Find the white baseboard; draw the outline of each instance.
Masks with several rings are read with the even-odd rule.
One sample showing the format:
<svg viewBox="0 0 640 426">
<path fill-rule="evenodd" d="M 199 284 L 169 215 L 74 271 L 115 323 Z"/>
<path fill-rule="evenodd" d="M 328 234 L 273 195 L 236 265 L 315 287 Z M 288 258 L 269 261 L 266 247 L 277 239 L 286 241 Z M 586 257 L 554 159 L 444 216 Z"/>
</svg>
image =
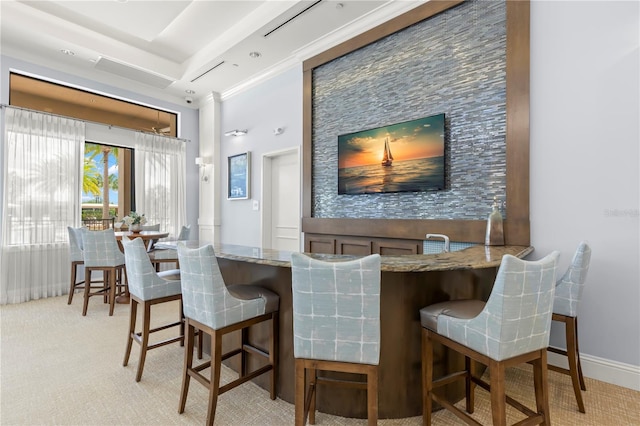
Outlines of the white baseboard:
<svg viewBox="0 0 640 426">
<path fill-rule="evenodd" d="M 640 391 L 640 366 L 631 365 L 589 355 L 581 354 L 581 363 L 584 376 L 590 378 L 638 391 Z M 559 367 L 568 368 L 567 357 L 550 352 L 548 352 L 548 363 Z"/>
</svg>

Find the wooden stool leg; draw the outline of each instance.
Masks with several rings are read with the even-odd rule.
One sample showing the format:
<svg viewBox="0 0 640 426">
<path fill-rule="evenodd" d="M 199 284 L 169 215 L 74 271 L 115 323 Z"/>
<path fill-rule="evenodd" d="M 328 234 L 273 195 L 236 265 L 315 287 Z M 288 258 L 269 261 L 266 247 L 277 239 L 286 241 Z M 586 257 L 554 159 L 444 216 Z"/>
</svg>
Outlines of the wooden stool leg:
<svg viewBox="0 0 640 426">
<path fill-rule="evenodd" d="M 132 349 L 132 345 L 135 333 L 135 329 L 137 314 L 137 308 L 138 302 L 132 299 L 130 309 L 130 320 L 128 337 L 127 342 L 123 364 L 123 366 L 127 366 L 130 355 Z"/>
<path fill-rule="evenodd" d="M 475 397 L 475 384 L 472 380 L 473 370 L 473 360 L 469 357 L 465 355 L 465 368 L 466 372 L 465 381 L 465 389 L 466 407 L 466 411 L 470 414 L 474 413 Z"/>
<path fill-rule="evenodd" d="M 534 384 L 537 412 L 544 416 L 544 421 L 540 424 L 545 425 L 551 425 L 550 416 L 550 410 L 548 396 L 548 380 L 547 357 L 547 353 L 546 349 L 540 350 L 540 357 L 532 362 L 533 366 Z"/>
<path fill-rule="evenodd" d="M 180 301 L 180 310 L 179 314 L 180 326 L 180 335 L 182 338 L 180 342 L 180 346 L 184 346 L 185 342 L 185 319 L 183 310 L 183 306 L 182 299 Z"/>
<path fill-rule="evenodd" d="M 101 271 L 102 275 L 102 284 L 103 290 L 102 288 L 103 296 L 103 301 L 105 304 L 109 303 L 110 285 L 110 283 L 108 279 L 108 273 L 103 270 Z"/>
<path fill-rule="evenodd" d="M 309 422 L 311 425 L 315 425 L 316 400 L 318 386 L 317 385 L 317 368 L 308 368 L 311 379 L 310 380 L 310 393 L 309 397 L 310 399 L 308 416 L 309 418 Z"/>
<path fill-rule="evenodd" d="M 247 373 L 247 353 L 244 349 L 245 345 L 248 344 L 248 336 L 249 326 L 241 329 L 241 344 L 240 349 L 241 347 L 240 358 L 240 377 L 244 377 Z"/>
<path fill-rule="evenodd" d="M 492 416 L 494 426 L 506 426 L 506 403 L 505 380 L 505 369 L 502 363 L 492 360 L 489 365 L 490 373 L 490 389 Z"/>
<path fill-rule="evenodd" d="M 184 412 L 190 381 L 190 370 L 192 369 L 193 361 L 194 339 L 194 327 L 190 324 L 188 319 L 186 319 L 186 326 L 187 330 L 185 346 L 184 352 L 185 350 L 182 384 L 180 400 L 178 412 L 180 414 Z"/>
<path fill-rule="evenodd" d="M 85 269 L 85 281 L 84 296 L 83 307 L 82 316 L 86 316 L 87 311 L 88 307 L 88 303 L 90 295 L 91 271 L 90 269 Z"/>
<path fill-rule="evenodd" d="M 300 359 L 295 359 L 295 399 L 294 397 L 295 404 L 295 426 L 304 426 L 306 422 L 305 409 L 306 383 L 305 376 L 306 371 L 304 361 Z"/>
<path fill-rule="evenodd" d="M 222 355 L 222 335 L 216 330 L 211 336 L 211 373 L 209 393 L 209 400 L 206 425 L 212 426 L 214 422 L 217 405 L 217 401 L 219 394 L 219 389 Z"/>
<path fill-rule="evenodd" d="M 431 426 L 432 403 L 431 394 L 432 390 L 433 370 L 433 344 L 428 334 L 427 330 L 423 328 L 422 331 L 422 391 L 423 413 L 423 426 Z"/>
<path fill-rule="evenodd" d="M 368 368 L 367 381 L 367 394 L 368 416 L 368 426 L 376 426 L 378 417 L 378 373 L 377 366 L 371 366 Z"/>
<path fill-rule="evenodd" d="M 141 338 L 141 349 L 137 372 L 136 377 L 136 381 L 139 382 L 141 378 L 148 348 L 150 331 L 150 316 L 151 304 L 146 301 L 143 304 L 143 328 Z M 133 300 L 130 302 L 133 303 Z"/>
<path fill-rule="evenodd" d="M 110 270 L 105 270 L 105 279 L 110 283 L 109 288 L 110 293 L 109 300 L 110 307 L 109 308 L 109 316 L 112 316 L 114 311 L 115 306 L 116 288 L 117 283 L 116 280 L 116 272 L 114 268 Z"/>
<path fill-rule="evenodd" d="M 577 361 L 577 351 L 576 342 L 577 338 L 576 331 L 575 317 L 566 317 L 565 321 L 566 329 L 566 335 L 567 355 L 570 375 L 579 411 L 585 413 L 584 403 L 582 398 Z"/>
<path fill-rule="evenodd" d="M 71 268 L 70 288 L 68 298 L 68 304 L 69 306 L 72 302 L 73 297 L 76 283 L 75 284 L 76 279 L 77 267 L 73 262 Z"/>
<path fill-rule="evenodd" d="M 575 318 L 575 339 L 576 349 L 577 361 L 578 373 L 580 384 L 581 390 L 586 391 L 586 387 L 583 374 L 582 371 L 580 357 L 579 343 L 578 334 L 578 320 L 576 316 Z"/>
</svg>

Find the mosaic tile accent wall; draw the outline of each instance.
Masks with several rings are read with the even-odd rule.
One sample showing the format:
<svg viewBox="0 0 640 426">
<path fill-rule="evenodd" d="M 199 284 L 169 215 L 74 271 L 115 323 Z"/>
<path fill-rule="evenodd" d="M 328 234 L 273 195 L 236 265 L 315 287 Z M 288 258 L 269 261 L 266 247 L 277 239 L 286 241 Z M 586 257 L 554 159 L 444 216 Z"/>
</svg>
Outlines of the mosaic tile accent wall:
<svg viewBox="0 0 640 426">
<path fill-rule="evenodd" d="M 504 201 L 506 194 L 506 6 L 504 1 L 470 1 L 314 69 L 313 77 L 313 217 L 323 218 L 458 219 L 486 219 L 490 213 L 494 196 Z M 446 189 L 442 191 L 351 195 L 338 195 L 337 142 L 339 135 L 411 120 L 444 112 L 446 116 Z"/>
</svg>

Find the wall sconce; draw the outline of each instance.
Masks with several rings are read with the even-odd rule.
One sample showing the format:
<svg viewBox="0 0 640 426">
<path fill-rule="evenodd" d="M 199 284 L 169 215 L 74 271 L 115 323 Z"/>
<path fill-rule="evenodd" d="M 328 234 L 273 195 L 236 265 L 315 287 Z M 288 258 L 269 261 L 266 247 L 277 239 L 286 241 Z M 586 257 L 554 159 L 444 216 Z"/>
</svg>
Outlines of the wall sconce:
<svg viewBox="0 0 640 426">
<path fill-rule="evenodd" d="M 273 130 L 274 135 L 282 135 L 280 134 L 284 133 L 284 129 L 279 127 Z"/>
<path fill-rule="evenodd" d="M 248 130 L 239 130 L 235 129 L 235 130 L 228 131 L 223 135 L 228 136 L 235 136 L 233 137 L 245 135 L 248 133 Z"/>
<path fill-rule="evenodd" d="M 196 157 L 195 159 L 195 163 L 199 168 L 201 172 L 201 179 L 204 183 L 209 181 L 209 177 L 207 173 L 206 172 L 206 167 L 210 164 L 207 158 L 205 157 Z"/>
</svg>

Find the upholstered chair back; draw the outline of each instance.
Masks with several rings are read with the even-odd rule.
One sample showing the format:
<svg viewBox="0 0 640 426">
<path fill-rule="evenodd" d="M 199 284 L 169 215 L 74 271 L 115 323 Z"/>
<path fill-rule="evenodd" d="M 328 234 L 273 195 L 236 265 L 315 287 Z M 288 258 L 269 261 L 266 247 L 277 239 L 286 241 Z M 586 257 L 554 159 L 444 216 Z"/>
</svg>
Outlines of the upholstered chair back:
<svg viewBox="0 0 640 426">
<path fill-rule="evenodd" d="M 563 276 L 557 281 L 556 286 L 553 312 L 559 314 L 573 317 L 577 317 L 577 311 L 578 305 L 581 299 L 590 263 L 591 255 L 591 249 L 589 245 L 583 241 L 579 245 L 575 253 L 571 264 Z"/>
<path fill-rule="evenodd" d="M 380 343 L 380 256 L 376 254 L 355 260 L 340 262 L 321 261 L 299 253 L 293 253 L 291 261 L 292 269 L 294 348 L 294 358 L 303 358 L 377 365 L 379 361 Z"/>
<path fill-rule="evenodd" d="M 191 227 L 189 226 L 191 225 L 185 225 L 187 226 L 182 226 L 179 234 L 177 240 L 182 241 L 184 241 L 189 240 Z"/>
<path fill-rule="evenodd" d="M 227 289 L 221 273 L 213 247 L 209 245 L 194 249 L 187 248 L 182 244 L 178 244 L 178 257 L 180 266 L 182 289 L 183 310 L 185 317 L 193 319 L 216 330 L 243 320 L 266 314 L 266 303 L 264 299 L 260 298 L 249 300 L 244 300 L 234 297 Z"/>
<path fill-rule="evenodd" d="M 494 359 L 499 361 L 544 348 L 548 347 L 554 294 L 556 268 L 559 252 L 555 251 L 542 259 L 535 261 L 522 260 L 510 255 L 505 255 L 499 268 L 492 291 L 484 308 L 477 317 L 470 319 L 462 319 L 444 315 L 438 315 L 437 332 Z"/>
<path fill-rule="evenodd" d="M 156 299 L 181 293 L 181 284 L 179 280 L 168 280 L 163 278 L 157 274 L 150 260 L 143 242 L 141 238 L 136 238 L 132 240 L 123 237 L 122 242 L 125 258 L 129 291 L 133 295 L 144 301 Z M 160 274 L 177 275 L 178 271 L 166 271 Z"/>
<path fill-rule="evenodd" d="M 123 265 L 125 262 L 124 255 L 120 250 L 116 240 L 114 230 L 111 228 L 100 231 L 83 231 L 84 263 L 85 267 L 109 267 Z"/>
<path fill-rule="evenodd" d="M 142 225 L 141 228 L 142 231 L 160 231 L 160 224 L 158 223 L 159 224 L 147 225 Z"/>
<path fill-rule="evenodd" d="M 73 262 L 79 262 L 84 260 L 83 247 L 83 233 L 85 228 L 79 228 L 67 227 L 68 231 L 69 238 L 70 254 L 70 260 Z"/>
</svg>

